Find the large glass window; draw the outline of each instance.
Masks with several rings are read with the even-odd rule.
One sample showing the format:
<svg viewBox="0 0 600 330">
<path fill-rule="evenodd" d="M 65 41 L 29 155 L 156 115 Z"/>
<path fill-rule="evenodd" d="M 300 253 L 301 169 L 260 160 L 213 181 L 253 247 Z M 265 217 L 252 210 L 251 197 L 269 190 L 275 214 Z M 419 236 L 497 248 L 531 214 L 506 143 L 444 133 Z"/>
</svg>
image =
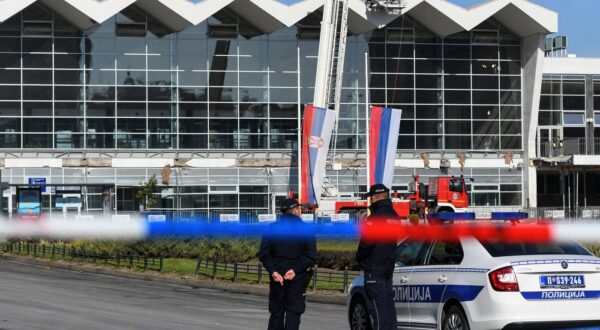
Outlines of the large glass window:
<svg viewBox="0 0 600 330">
<path fill-rule="evenodd" d="M 540 109 L 538 119 L 539 125 L 544 126 L 548 125 L 559 126 L 563 126 L 562 133 L 563 141 L 562 141 L 564 152 L 570 154 L 586 151 L 585 139 L 586 135 L 585 123 L 592 118 L 586 117 L 587 97 L 586 92 L 588 89 L 595 93 L 597 81 L 592 78 L 592 84 L 588 86 L 586 82 L 586 77 L 582 75 L 545 75 L 543 78 L 540 103 Z M 547 142 L 541 141 L 546 138 L 543 136 L 538 136 L 541 145 Z"/>
<path fill-rule="evenodd" d="M 318 48 L 319 13 L 310 14 L 293 27 L 281 29 L 267 35 L 233 11 L 222 10 L 203 22 L 179 32 L 172 32 L 138 6 L 130 6 L 94 28 L 82 31 L 41 3 L 36 3 L 0 26 L 0 101 L 17 105 L 10 110 L 0 107 L 0 116 L 50 117 L 49 143 L 36 142 L 37 138 L 5 139 L 7 145 L 42 146 L 51 148 L 242 149 L 292 149 L 297 147 L 298 104 L 312 103 Z M 491 19 L 468 31 L 441 38 L 405 15 L 382 28 L 348 38 L 337 149 L 366 148 L 365 109 L 366 96 L 373 105 L 386 105 L 403 109 L 398 149 L 452 150 L 505 148 L 520 149 L 521 89 L 520 39 Z M 556 94 L 544 92 L 541 106 L 544 111 L 559 109 L 581 111 L 585 105 L 584 80 L 570 76 Z M 36 35 L 22 29 L 24 21 L 42 18 L 52 27 Z M 364 50 L 369 50 L 368 81 L 365 86 Z M 552 84 L 544 83 L 543 91 L 554 91 Z"/>
<path fill-rule="evenodd" d="M 565 112 L 563 115 L 563 122 L 565 126 L 583 126 L 585 122 L 585 113 L 581 112 Z"/>
</svg>

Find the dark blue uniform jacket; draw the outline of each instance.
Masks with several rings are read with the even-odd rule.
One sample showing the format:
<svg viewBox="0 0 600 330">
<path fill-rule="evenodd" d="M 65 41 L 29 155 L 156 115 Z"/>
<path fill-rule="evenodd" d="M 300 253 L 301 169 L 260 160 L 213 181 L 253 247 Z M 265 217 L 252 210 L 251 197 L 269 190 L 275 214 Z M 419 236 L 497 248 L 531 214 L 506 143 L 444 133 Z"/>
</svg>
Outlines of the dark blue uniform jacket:
<svg viewBox="0 0 600 330">
<path fill-rule="evenodd" d="M 395 264 L 395 252 L 397 244 L 386 242 L 368 242 L 361 239 L 356 254 L 356 261 L 366 273 L 371 273 L 373 277 L 378 278 L 385 279 L 392 278 Z M 366 221 L 379 221 L 398 220 L 398 216 L 394 209 L 390 199 L 384 199 L 376 202 L 370 205 L 371 214 Z"/>
<path fill-rule="evenodd" d="M 270 225 L 269 232 L 262 237 L 259 253 L 259 259 L 270 274 L 276 271 L 282 276 L 292 268 L 297 275 L 306 273 L 306 270 L 315 264 L 316 256 L 316 241 L 313 233 L 311 233 L 310 226 L 302 221 L 300 217 L 285 212 L 276 223 Z"/>
</svg>

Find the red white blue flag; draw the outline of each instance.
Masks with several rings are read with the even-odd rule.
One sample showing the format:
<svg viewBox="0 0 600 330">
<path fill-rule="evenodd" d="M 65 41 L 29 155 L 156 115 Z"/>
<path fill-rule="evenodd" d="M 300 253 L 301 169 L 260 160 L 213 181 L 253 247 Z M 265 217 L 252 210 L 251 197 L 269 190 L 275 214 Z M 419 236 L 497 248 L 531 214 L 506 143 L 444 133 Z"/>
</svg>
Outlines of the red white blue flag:
<svg viewBox="0 0 600 330">
<path fill-rule="evenodd" d="M 304 112 L 303 133 L 301 149 L 302 153 L 301 190 L 300 198 L 301 203 L 307 203 L 310 205 L 317 205 L 321 196 L 323 181 L 325 174 L 326 161 L 331 137 L 335 122 L 335 111 L 307 105 Z"/>
<path fill-rule="evenodd" d="M 401 116 L 402 111 L 398 109 L 378 107 L 371 107 L 369 139 L 369 176 L 370 180 L 369 185 L 378 184 L 383 184 L 390 189 L 392 188 L 393 174 Z"/>
</svg>

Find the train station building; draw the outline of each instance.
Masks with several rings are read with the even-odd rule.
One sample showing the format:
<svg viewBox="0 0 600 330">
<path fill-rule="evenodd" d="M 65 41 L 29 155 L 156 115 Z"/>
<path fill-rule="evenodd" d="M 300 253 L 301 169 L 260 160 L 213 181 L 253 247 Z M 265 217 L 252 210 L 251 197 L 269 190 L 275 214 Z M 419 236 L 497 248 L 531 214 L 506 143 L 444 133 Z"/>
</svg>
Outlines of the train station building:
<svg viewBox="0 0 600 330">
<path fill-rule="evenodd" d="M 44 184 L 43 211 L 55 210 L 62 197 L 80 194 L 82 210 L 93 212 L 109 208 L 121 213 L 140 210 L 136 190 L 154 174 L 158 180 L 154 209 L 241 214 L 274 213 L 276 202 L 298 190 L 298 151 L 303 105 L 312 103 L 323 0 L 303 0 L 289 6 L 274 0 L 207 0 L 194 2 L 183 0 L 0 0 L 0 166 L 3 180 L 11 187 L 3 192 L 5 211 L 15 212 L 16 188 Z M 349 0 L 348 38 L 341 103 L 335 149 L 337 166 L 328 169 L 324 192 L 343 198 L 356 198 L 366 190 L 366 156 L 368 104 L 403 109 L 393 189 L 406 194 L 413 172 L 425 176 L 451 175 L 468 177 L 471 206 L 476 210 L 545 207 L 574 210 L 600 205 L 600 164 L 600 60 L 565 56 L 546 44 L 550 35 L 558 31 L 558 14 L 526 0 L 491 0 L 469 8 L 438 0 L 409 0 L 398 15 L 369 11 L 362 0 Z"/>
</svg>

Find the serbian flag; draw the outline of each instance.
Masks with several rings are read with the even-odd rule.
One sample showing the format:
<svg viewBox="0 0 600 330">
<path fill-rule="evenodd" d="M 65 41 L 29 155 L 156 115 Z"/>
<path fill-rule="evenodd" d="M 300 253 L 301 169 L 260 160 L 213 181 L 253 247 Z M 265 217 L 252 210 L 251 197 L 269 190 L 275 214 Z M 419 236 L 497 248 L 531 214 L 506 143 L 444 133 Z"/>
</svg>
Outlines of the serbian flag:
<svg viewBox="0 0 600 330">
<path fill-rule="evenodd" d="M 317 205 L 321 195 L 323 181 L 325 174 L 326 161 L 328 154 L 329 145 L 335 122 L 335 111 L 322 108 L 318 108 L 310 105 L 305 105 L 304 120 L 302 130 L 302 142 L 301 149 L 302 153 L 301 186 L 301 203 L 307 203 L 310 205 Z"/>
<path fill-rule="evenodd" d="M 392 185 L 399 129 L 402 111 L 398 109 L 378 107 L 371 107 L 369 139 L 369 167 L 370 180 L 369 185 L 378 184 L 383 184 L 391 190 Z"/>
</svg>

